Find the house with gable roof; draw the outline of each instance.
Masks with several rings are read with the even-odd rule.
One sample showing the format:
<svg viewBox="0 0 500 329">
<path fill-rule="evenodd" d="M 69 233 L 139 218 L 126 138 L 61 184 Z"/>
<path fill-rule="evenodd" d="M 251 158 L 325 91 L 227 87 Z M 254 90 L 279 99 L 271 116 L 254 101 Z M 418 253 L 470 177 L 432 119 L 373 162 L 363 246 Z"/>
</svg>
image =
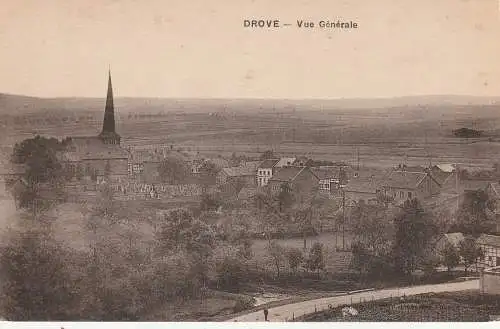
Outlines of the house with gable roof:
<svg viewBox="0 0 500 329">
<path fill-rule="evenodd" d="M 284 167 L 278 170 L 275 174 L 269 181 L 269 188 L 271 192 L 276 194 L 280 192 L 284 183 L 293 193 L 308 193 L 312 191 L 317 188 L 319 183 L 319 179 L 312 171 L 309 167 L 290 166 L 288 167 Z"/>
<path fill-rule="evenodd" d="M 416 198 L 420 200 L 423 200 L 433 196 L 439 194 L 441 185 L 428 171 L 420 172 L 410 172 L 403 169 L 401 170 L 395 170 L 390 173 L 382 184 L 382 189 L 385 195 L 392 198 L 399 203 L 403 202 L 406 200 Z"/>
<path fill-rule="evenodd" d="M 261 162 L 257 168 L 257 174 L 256 172 L 257 185 L 260 186 L 266 186 L 271 178 L 272 178 L 277 169 L 276 165 L 278 164 L 280 160 L 278 159 L 267 159 L 262 162 Z"/>
</svg>

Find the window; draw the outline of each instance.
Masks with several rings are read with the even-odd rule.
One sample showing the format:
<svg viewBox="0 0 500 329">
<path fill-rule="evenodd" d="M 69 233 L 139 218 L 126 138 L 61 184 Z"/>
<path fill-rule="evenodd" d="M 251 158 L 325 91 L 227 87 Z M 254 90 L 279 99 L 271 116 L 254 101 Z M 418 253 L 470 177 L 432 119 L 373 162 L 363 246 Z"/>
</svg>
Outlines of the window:
<svg viewBox="0 0 500 329">
<path fill-rule="evenodd" d="M 412 192 L 408 192 L 408 194 L 407 194 L 409 199 L 413 198 L 412 197 Z"/>
<path fill-rule="evenodd" d="M 403 198 L 404 198 L 404 192 L 402 191 L 400 191 L 400 197 Z"/>
</svg>

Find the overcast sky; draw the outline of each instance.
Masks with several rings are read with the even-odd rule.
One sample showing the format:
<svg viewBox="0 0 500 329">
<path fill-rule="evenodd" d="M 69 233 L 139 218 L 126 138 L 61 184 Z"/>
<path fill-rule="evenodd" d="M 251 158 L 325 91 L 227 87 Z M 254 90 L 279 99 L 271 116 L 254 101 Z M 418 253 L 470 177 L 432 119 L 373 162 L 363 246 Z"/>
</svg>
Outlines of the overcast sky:
<svg viewBox="0 0 500 329">
<path fill-rule="evenodd" d="M 500 96 L 500 41 L 499 0 L 213 0 L 43 0 L 3 0 L 0 14 L 0 92 L 47 97 L 64 96 L 105 97 L 107 66 L 111 65 L 115 96 L 192 97 L 229 97 L 318 98 L 385 97 L 430 94 L 450 94 Z M 293 26 L 275 30 L 252 30 L 243 28 L 243 19 L 253 17 L 276 18 L 295 25 L 296 19 L 332 19 L 355 20 L 359 25 L 358 30 L 338 31 L 327 29 L 301 30 Z"/>
</svg>

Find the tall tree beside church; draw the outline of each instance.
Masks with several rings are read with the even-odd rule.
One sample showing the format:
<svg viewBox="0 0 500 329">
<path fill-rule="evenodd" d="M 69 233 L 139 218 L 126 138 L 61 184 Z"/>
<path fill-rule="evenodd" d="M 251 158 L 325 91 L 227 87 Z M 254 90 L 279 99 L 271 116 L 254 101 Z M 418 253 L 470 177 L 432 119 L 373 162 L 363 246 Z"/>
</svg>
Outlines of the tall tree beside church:
<svg viewBox="0 0 500 329">
<path fill-rule="evenodd" d="M 50 184 L 53 191 L 63 182 L 66 176 L 64 169 L 58 157 L 58 152 L 63 149 L 63 144 L 55 138 L 48 138 L 38 136 L 24 140 L 20 143 L 15 144 L 11 159 L 11 163 L 24 165 L 25 171 L 22 181 L 22 188 L 18 189 L 12 189 L 14 197 L 21 208 L 32 209 L 39 198 L 40 184 Z M 11 181 L 8 186 L 12 186 L 18 182 Z"/>
</svg>

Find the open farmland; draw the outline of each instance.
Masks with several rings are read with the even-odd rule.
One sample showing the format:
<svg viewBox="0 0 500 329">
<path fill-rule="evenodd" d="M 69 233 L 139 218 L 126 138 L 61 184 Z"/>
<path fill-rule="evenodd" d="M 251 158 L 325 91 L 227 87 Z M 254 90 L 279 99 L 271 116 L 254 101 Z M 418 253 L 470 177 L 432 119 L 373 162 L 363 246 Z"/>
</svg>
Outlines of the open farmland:
<svg viewBox="0 0 500 329">
<path fill-rule="evenodd" d="M 157 104 L 137 104 L 122 111 L 117 104 L 118 129 L 126 146 L 147 147 L 153 145 L 168 145 L 185 151 L 198 152 L 203 155 L 230 155 L 234 153 L 255 156 L 267 149 L 272 149 L 284 155 L 295 155 L 306 154 L 310 157 L 336 161 L 356 162 L 358 151 L 361 165 L 388 167 L 406 160 L 409 165 L 419 165 L 434 162 L 455 163 L 466 167 L 489 168 L 497 161 L 495 156 L 500 150 L 500 140 L 497 128 L 500 124 L 499 106 L 453 106 L 429 108 L 409 107 L 392 107 L 384 109 L 341 109 L 311 104 L 299 104 L 294 107 L 285 102 L 275 104 L 271 107 L 259 106 L 249 101 L 247 105 L 217 102 L 206 104 L 200 101 L 199 107 L 176 105 L 161 107 Z M 0 138 L 2 146 L 9 146 L 20 140 L 37 134 L 61 138 L 69 136 L 94 135 L 101 131 L 102 113 L 97 103 L 86 109 L 79 108 L 73 104 L 63 108 L 0 115 L 0 121 L 3 127 Z M 471 127 L 485 131 L 485 137 L 470 139 L 455 138 L 451 131 L 461 127 Z"/>
</svg>

